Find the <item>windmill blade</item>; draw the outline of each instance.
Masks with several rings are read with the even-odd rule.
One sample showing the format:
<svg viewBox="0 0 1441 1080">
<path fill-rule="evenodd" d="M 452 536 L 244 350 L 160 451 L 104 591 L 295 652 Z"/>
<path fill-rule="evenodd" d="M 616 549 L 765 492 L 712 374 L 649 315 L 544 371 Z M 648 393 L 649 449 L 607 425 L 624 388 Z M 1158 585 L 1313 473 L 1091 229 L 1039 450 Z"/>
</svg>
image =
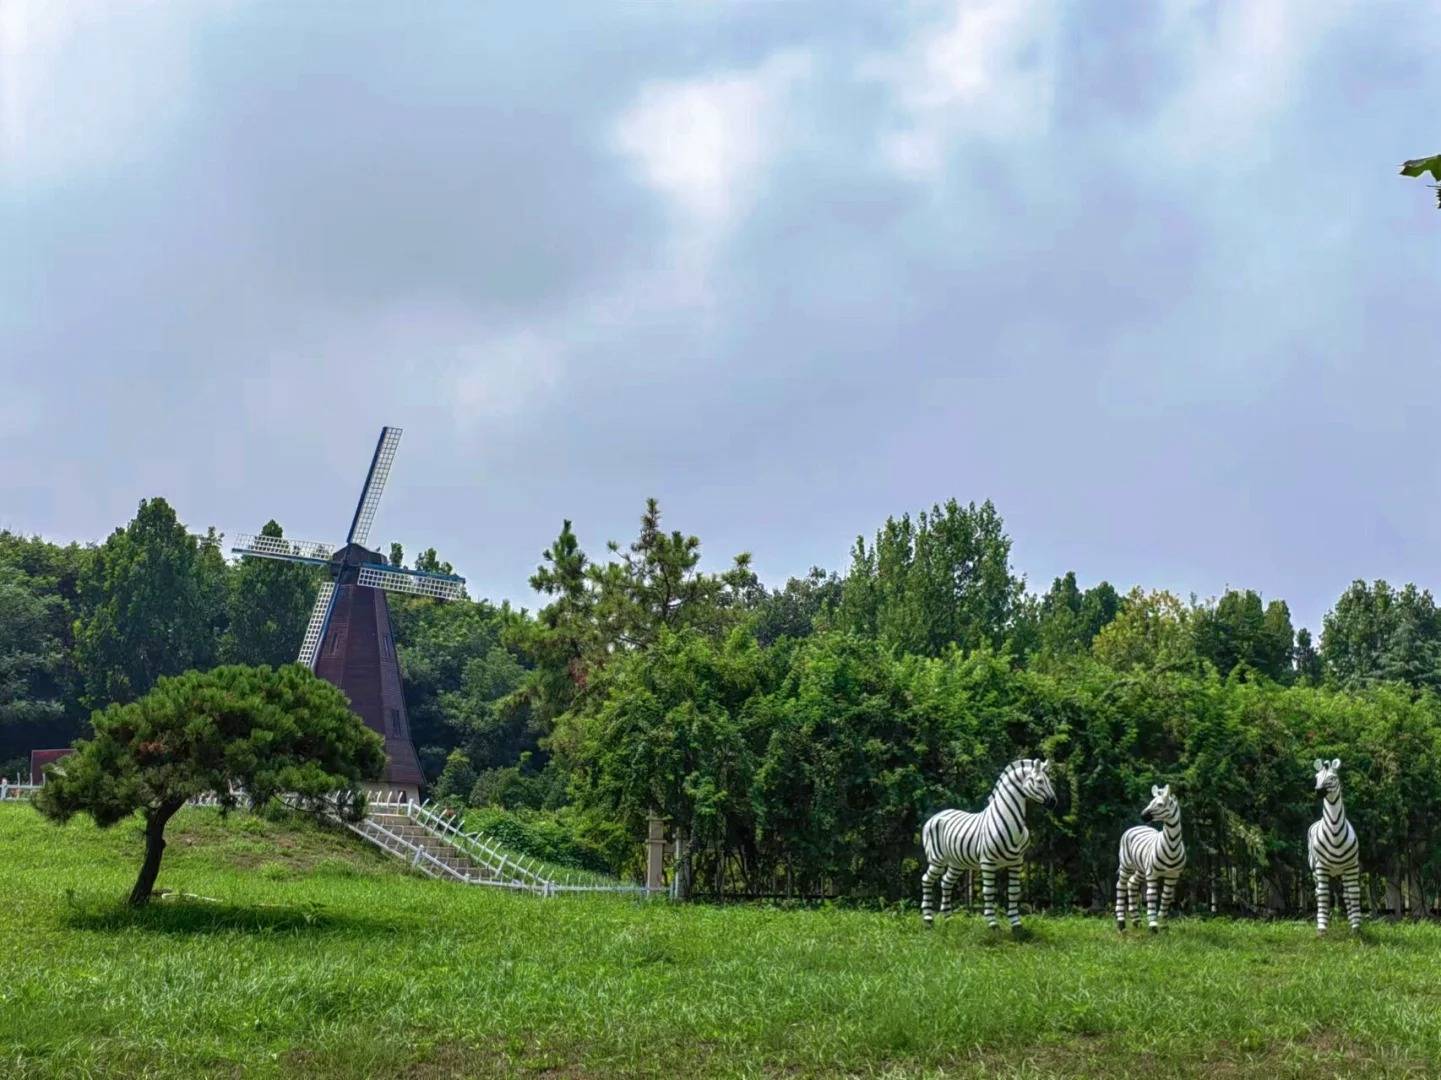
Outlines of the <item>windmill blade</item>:
<svg viewBox="0 0 1441 1080">
<path fill-rule="evenodd" d="M 334 546 L 320 542 L 304 541 L 264 535 L 241 534 L 236 537 L 236 544 L 231 549 L 232 553 L 244 556 L 255 556 L 305 562 L 313 565 L 328 563 L 334 551 Z"/>
<path fill-rule="evenodd" d="M 334 601 L 336 591 L 334 581 L 325 581 L 321 585 L 306 629 L 298 659 L 300 663 L 313 671 L 319 647 L 324 635 Z"/>
<path fill-rule="evenodd" d="M 359 569 L 357 581 L 359 585 L 383 589 L 387 591 L 412 594 L 447 600 L 458 599 L 464 595 L 464 578 L 452 575 L 442 575 L 366 563 Z"/>
<path fill-rule="evenodd" d="M 356 509 L 346 543 L 365 545 L 402 432 L 400 428 L 387 426 L 382 429 L 359 502 Z"/>
</svg>

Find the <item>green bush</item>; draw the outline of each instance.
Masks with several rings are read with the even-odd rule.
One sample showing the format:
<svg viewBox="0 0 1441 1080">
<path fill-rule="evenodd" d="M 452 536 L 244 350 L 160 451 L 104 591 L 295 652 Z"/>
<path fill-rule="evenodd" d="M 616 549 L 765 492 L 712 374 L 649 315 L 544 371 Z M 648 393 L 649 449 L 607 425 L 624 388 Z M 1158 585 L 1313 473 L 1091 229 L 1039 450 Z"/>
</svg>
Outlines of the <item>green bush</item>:
<svg viewBox="0 0 1441 1080">
<path fill-rule="evenodd" d="M 620 873 L 625 867 L 616 863 L 616 853 L 595 842 L 595 833 L 588 830 L 579 815 L 569 811 L 512 811 L 494 807 L 470 809 L 465 815 L 465 828 L 492 837 L 513 851 L 565 867 L 606 874 Z M 626 840 L 627 846 L 635 846 Z"/>
</svg>

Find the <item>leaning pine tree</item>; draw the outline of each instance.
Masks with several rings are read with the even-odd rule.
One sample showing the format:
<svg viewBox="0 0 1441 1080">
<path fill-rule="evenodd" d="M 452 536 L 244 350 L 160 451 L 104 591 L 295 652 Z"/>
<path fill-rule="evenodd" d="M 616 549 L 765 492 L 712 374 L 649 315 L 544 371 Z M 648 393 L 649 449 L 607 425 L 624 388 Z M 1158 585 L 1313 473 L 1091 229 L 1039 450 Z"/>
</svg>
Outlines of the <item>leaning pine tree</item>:
<svg viewBox="0 0 1441 1080">
<path fill-rule="evenodd" d="M 229 666 L 162 679 L 141 699 L 93 714 L 94 739 L 78 741 L 75 753 L 53 767 L 34 802 L 42 814 L 62 823 L 78 812 L 89 814 L 101 828 L 140 813 L 144 818 L 146 845 L 142 867 L 128 902 L 141 906 L 149 900 L 159 871 L 167 823 L 189 798 L 214 791 L 225 809 L 236 805 L 235 787 L 253 807 L 283 793 L 314 809 L 339 792 L 353 793 L 343 799 L 328 801 L 351 819 L 364 812 L 360 783 L 379 774 L 384 764 L 383 742 L 351 711 L 344 694 L 303 667 L 292 664 L 278 668 Z"/>
</svg>

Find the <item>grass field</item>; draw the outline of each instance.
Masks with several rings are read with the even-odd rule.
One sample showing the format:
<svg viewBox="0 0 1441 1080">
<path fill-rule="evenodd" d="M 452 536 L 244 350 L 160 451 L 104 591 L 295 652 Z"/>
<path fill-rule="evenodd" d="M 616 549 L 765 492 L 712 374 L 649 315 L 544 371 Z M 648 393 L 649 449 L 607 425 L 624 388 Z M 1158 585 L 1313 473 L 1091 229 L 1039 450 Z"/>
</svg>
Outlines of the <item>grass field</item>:
<svg viewBox="0 0 1441 1080">
<path fill-rule="evenodd" d="M 1317 940 L 1307 925 L 1180 921 L 1168 935 L 1120 938 L 1104 919 L 1033 919 L 1030 941 L 991 940 L 977 920 L 961 917 L 928 934 L 915 914 L 690 907 L 593 896 L 540 900 L 409 877 L 342 834 L 239 815 L 223 823 L 213 811 L 186 811 L 174 824 L 160 886 L 218 900 L 166 899 L 137 914 L 118 907 L 139 862 L 138 830 L 125 826 L 104 835 L 82 822 L 60 830 L 24 806 L 0 805 L 0 857 L 8 895 L 0 909 L 0 1075 L 13 1076 L 729 1076 L 1251 1076 L 1434 1075 L 1441 1058 L 1441 927 L 1370 926 L 1363 940 Z"/>
</svg>

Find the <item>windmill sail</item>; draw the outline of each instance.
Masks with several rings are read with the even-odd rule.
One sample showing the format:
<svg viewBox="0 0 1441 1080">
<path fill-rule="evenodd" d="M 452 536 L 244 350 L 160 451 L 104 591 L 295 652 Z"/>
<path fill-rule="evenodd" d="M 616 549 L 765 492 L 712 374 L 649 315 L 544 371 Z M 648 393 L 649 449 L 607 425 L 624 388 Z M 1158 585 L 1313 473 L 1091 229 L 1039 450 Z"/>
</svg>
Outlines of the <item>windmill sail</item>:
<svg viewBox="0 0 1441 1080">
<path fill-rule="evenodd" d="M 326 580 L 321 585 L 306 629 L 298 659 L 299 663 L 313 670 L 318 652 L 335 598 L 335 582 Z"/>
<path fill-rule="evenodd" d="M 366 564 L 358 570 L 357 584 L 393 592 L 400 592 L 448 600 L 461 598 L 464 594 L 464 579 L 454 575 L 442 575 L 372 564 Z"/>
<path fill-rule="evenodd" d="M 363 547 L 366 543 L 402 432 L 400 428 L 387 426 L 383 428 L 375 450 L 365 484 L 358 502 L 346 544 L 357 544 Z"/>
<path fill-rule="evenodd" d="M 231 549 L 232 553 L 248 557 L 262 557 L 304 562 L 314 565 L 327 564 L 335 551 L 334 546 L 320 542 L 297 540 L 260 534 L 239 534 Z"/>
</svg>

